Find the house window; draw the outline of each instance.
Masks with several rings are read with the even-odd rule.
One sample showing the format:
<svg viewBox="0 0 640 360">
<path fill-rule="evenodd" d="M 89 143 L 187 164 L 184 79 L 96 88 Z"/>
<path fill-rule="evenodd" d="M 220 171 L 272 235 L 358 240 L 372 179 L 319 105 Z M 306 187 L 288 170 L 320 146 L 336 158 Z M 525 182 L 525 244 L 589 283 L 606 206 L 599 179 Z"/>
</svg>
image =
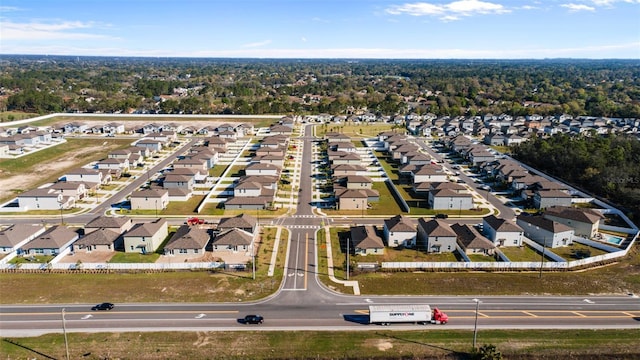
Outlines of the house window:
<svg viewBox="0 0 640 360">
<path fill-rule="evenodd" d="M 134 250 L 134 246 L 132 244 L 130 247 L 130 250 L 134 251 L 132 250 Z"/>
<path fill-rule="evenodd" d="M 184 254 L 188 253 L 187 252 L 187 249 L 179 249 L 179 253 Z"/>
<path fill-rule="evenodd" d="M 451 250 L 451 245 L 448 245 L 447 248 L 449 250 Z"/>
<path fill-rule="evenodd" d="M 199 253 L 199 249 L 194 249 L 194 253 L 196 254 Z"/>
<path fill-rule="evenodd" d="M 516 239 L 512 242 L 517 245 L 518 244 L 518 240 Z"/>
</svg>

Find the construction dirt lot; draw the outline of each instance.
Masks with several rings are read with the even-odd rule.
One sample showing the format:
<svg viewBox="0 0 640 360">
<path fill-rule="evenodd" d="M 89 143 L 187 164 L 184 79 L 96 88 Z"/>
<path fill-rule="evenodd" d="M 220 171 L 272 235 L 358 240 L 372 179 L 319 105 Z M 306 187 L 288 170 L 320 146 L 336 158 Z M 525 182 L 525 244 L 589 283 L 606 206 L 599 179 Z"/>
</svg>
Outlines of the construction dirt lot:
<svg viewBox="0 0 640 360">
<path fill-rule="evenodd" d="M 49 175 L 59 173 L 79 167 L 84 166 L 88 164 L 87 158 L 93 157 L 97 154 L 101 154 L 103 158 L 106 158 L 108 153 L 120 146 L 114 143 L 105 140 L 115 138 L 106 138 L 101 135 L 88 135 L 81 138 L 88 139 L 96 138 L 92 145 L 79 148 L 75 148 L 64 143 L 53 145 L 65 147 L 69 150 L 31 166 L 26 165 L 18 171 L 10 171 L 3 169 L 2 162 L 24 159 L 26 164 L 28 155 L 14 159 L 0 159 L 0 201 L 5 201 L 9 200 L 19 192 L 30 190 L 42 184 L 43 180 L 43 174 Z M 150 122 L 159 123 L 168 123 L 173 121 L 128 121 L 124 121 L 127 131 L 144 125 Z M 186 125 L 198 128 L 209 126 L 217 126 L 220 122 L 212 121 L 189 121 Z M 108 123 L 108 121 L 84 121 L 93 127 Z M 65 121 L 51 125 L 54 128 L 58 128 L 69 121 Z M 131 144 L 139 138 L 131 138 Z M 72 136 L 68 139 L 73 139 L 76 137 Z"/>
</svg>

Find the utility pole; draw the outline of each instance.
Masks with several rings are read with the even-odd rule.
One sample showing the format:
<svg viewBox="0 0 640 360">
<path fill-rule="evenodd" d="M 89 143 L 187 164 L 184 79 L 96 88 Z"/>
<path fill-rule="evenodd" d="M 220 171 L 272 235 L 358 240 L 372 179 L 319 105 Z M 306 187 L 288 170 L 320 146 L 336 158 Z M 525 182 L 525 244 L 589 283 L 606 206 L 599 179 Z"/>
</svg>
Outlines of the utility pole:
<svg viewBox="0 0 640 360">
<path fill-rule="evenodd" d="M 546 245 L 546 237 L 543 238 L 543 243 L 542 245 L 543 247 L 541 255 L 541 262 L 540 267 L 539 278 L 543 277 L 542 276 L 544 260 L 545 249 Z"/>
<path fill-rule="evenodd" d="M 347 261 L 346 268 L 346 280 L 349 280 L 349 258 L 350 248 L 349 246 L 350 238 L 347 238 L 347 244 L 346 249 L 347 247 L 346 256 Z"/>
<path fill-rule="evenodd" d="M 481 301 L 478 299 L 473 299 L 476 303 L 475 317 L 474 326 L 473 344 L 473 348 L 476 349 L 477 339 L 477 325 L 478 321 L 479 305 Z"/>
<path fill-rule="evenodd" d="M 63 308 L 61 312 L 62 318 L 62 323 L 64 338 L 65 343 L 66 359 L 69 360 L 70 358 L 69 352 L 68 341 L 66 330 L 65 317 L 65 309 Z"/>
</svg>

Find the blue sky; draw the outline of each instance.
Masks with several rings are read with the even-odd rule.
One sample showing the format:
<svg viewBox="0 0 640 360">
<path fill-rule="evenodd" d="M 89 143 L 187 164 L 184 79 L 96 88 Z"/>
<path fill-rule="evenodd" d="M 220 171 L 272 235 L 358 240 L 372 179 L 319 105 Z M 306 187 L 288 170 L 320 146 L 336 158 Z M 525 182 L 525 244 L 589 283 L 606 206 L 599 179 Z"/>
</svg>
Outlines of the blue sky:
<svg viewBox="0 0 640 360">
<path fill-rule="evenodd" d="M 136 56 L 300 58 L 421 58 L 430 59 L 453 58 L 621 58 L 640 59 L 640 0 L 437 0 L 415 1 L 371 0 L 0 0 L 0 54 L 98 55 L 121 56 Z"/>
</svg>

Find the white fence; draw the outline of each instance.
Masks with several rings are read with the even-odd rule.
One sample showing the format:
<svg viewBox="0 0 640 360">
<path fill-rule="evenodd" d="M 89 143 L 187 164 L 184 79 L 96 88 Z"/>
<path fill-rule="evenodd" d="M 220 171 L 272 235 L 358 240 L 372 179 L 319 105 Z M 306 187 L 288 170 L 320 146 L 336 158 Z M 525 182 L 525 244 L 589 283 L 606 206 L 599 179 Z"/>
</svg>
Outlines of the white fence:
<svg viewBox="0 0 640 360">
<path fill-rule="evenodd" d="M 225 262 L 204 262 L 182 263 L 53 263 L 33 263 L 11 264 L 0 264 L 0 270 L 71 270 L 100 271 L 161 271 L 184 270 L 212 270 L 225 268 Z"/>
</svg>

